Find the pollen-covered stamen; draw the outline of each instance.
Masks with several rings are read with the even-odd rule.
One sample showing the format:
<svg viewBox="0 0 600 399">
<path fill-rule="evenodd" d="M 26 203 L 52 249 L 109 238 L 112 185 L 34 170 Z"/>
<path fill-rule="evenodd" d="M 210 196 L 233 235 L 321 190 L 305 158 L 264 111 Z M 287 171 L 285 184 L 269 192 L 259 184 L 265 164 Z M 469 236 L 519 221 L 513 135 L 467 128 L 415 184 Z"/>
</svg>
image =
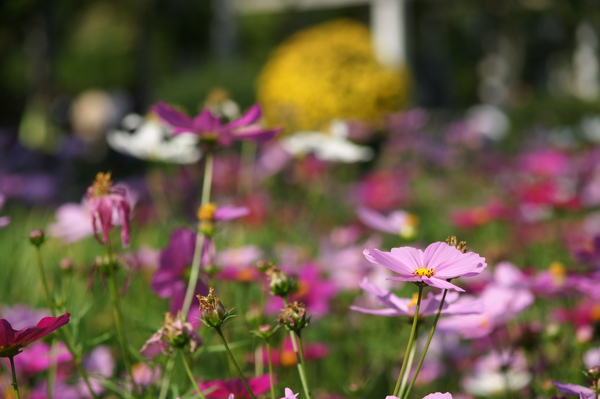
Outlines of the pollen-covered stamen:
<svg viewBox="0 0 600 399">
<path fill-rule="evenodd" d="M 414 274 L 415 276 L 426 277 L 432 277 L 434 274 L 434 270 L 429 268 L 419 268 L 414 270 Z"/>
<path fill-rule="evenodd" d="M 204 221 L 209 221 L 214 219 L 214 216 L 217 208 L 215 204 L 211 203 L 207 203 L 199 207 L 197 214 L 199 220 Z"/>
<path fill-rule="evenodd" d="M 101 197 L 99 196 L 110 194 L 113 183 L 111 179 L 111 172 L 104 173 L 100 172 L 96 175 L 96 179 L 92 185 L 92 190 L 93 197 Z"/>
</svg>

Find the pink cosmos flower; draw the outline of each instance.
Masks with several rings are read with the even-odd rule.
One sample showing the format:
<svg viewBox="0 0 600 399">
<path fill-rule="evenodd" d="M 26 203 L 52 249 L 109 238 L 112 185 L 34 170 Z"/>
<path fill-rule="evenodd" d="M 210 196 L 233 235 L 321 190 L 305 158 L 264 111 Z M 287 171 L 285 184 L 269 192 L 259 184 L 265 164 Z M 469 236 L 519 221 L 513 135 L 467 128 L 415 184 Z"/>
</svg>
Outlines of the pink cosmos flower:
<svg viewBox="0 0 600 399">
<path fill-rule="evenodd" d="M 85 197 L 88 203 L 92 219 L 92 228 L 95 236 L 99 243 L 107 245 L 109 241 L 108 234 L 114 225 L 113 220 L 113 213 L 116 211 L 122 226 L 121 237 L 123 247 L 128 247 L 130 238 L 130 226 L 129 224 L 131 205 L 126 196 L 126 190 L 122 187 L 112 187 L 111 172 L 105 173 L 101 172 L 97 174 L 95 182 L 88 189 Z M 99 230 L 102 234 L 102 240 L 98 234 Z"/>
<path fill-rule="evenodd" d="M 528 307 L 534 302 L 534 296 L 529 290 L 521 288 L 511 288 L 493 284 L 489 284 L 481 294 L 484 307 L 482 313 L 478 314 L 451 316 L 439 321 L 438 326 L 439 331 L 459 333 L 462 337 L 467 339 L 483 337 L 489 334 L 498 326 L 503 325 L 508 321 Z"/>
<path fill-rule="evenodd" d="M 218 277 L 223 279 L 244 282 L 256 281 L 260 277 L 260 273 L 254 263 L 259 260 L 263 255 L 262 251 L 257 246 L 251 245 L 229 249 L 218 252 L 216 256 L 216 263 L 223 268 L 218 272 Z"/>
<path fill-rule="evenodd" d="M 579 395 L 580 399 L 595 399 L 595 393 L 591 388 L 569 383 L 562 383 L 554 381 L 553 380 L 552 384 L 557 387 L 560 393 L 568 395 Z"/>
<path fill-rule="evenodd" d="M 447 281 L 447 280 L 459 277 L 468 277 L 478 275 L 487 265 L 484 258 L 473 252 L 463 253 L 455 247 L 442 242 L 436 242 L 428 246 L 424 251 L 410 247 L 392 248 L 391 252 L 386 252 L 375 249 L 366 249 L 362 252 L 370 262 L 381 265 L 400 275 L 388 278 L 394 281 L 420 282 L 440 289 L 451 289 L 464 292 L 463 289 Z"/>
<path fill-rule="evenodd" d="M 296 272 L 290 270 L 282 267 L 285 273 L 296 274 L 298 279 L 298 290 L 290 296 L 289 302 L 298 301 L 304 303 L 311 314 L 315 314 L 315 317 L 322 316 L 329 312 L 331 300 L 334 298 L 338 290 L 333 282 L 323 277 L 321 271 L 315 263 L 309 262 L 302 265 L 301 269 Z M 278 313 L 284 307 L 282 298 L 272 295 L 270 300 L 265 307 L 266 312 L 270 314 Z"/>
<path fill-rule="evenodd" d="M 238 379 L 206 381 L 200 385 L 200 390 L 205 391 L 211 390 L 211 392 L 204 395 L 208 398 L 219 399 L 224 399 L 232 395 L 236 398 L 240 399 L 251 398 L 249 393 L 243 383 L 241 379 L 237 378 Z M 270 376 L 267 374 L 256 377 L 247 379 L 248 385 L 255 395 L 259 395 L 270 390 L 271 385 L 270 380 Z"/>
<path fill-rule="evenodd" d="M 296 399 L 299 394 L 299 393 L 294 394 L 292 390 L 291 389 L 286 387 L 285 390 L 285 396 L 279 399 Z"/>
<path fill-rule="evenodd" d="M 225 146 L 230 146 L 233 140 L 246 140 L 263 142 L 272 138 L 283 129 L 279 128 L 271 129 L 266 129 L 257 124 L 258 120 L 262 117 L 262 111 L 260 105 L 256 104 L 249 109 L 246 114 L 238 119 L 222 125 L 220 117 L 214 115 L 211 110 L 204 108 L 197 117 L 191 118 L 162 102 L 158 102 L 151 110 L 164 122 L 173 127 L 173 135 L 184 133 L 193 133 L 200 136 L 203 141 L 208 142 L 216 142 L 220 145 Z"/>
<path fill-rule="evenodd" d="M 380 213 L 372 210 L 366 207 L 358 207 L 356 212 L 360 220 L 369 227 L 379 231 L 396 235 L 399 235 L 406 238 L 413 238 L 417 221 L 416 217 L 403 210 L 399 210 L 393 211 L 386 215 Z"/>
<path fill-rule="evenodd" d="M 44 337 L 69 322 L 70 316 L 69 312 L 59 317 L 44 317 L 34 326 L 26 327 L 20 330 L 14 330 L 9 322 L 5 319 L 0 319 L 0 357 L 13 357 L 21 352 L 21 348 Z"/>
<path fill-rule="evenodd" d="M 411 299 L 398 297 L 391 292 L 381 288 L 371 283 L 366 278 L 360 283 L 360 287 L 367 292 L 376 297 L 379 302 L 388 307 L 380 309 L 369 309 L 357 306 L 350 306 L 350 309 L 365 313 L 384 316 L 406 316 L 413 317 L 415 312 L 416 298 Z M 441 314 L 475 314 L 483 312 L 483 304 L 480 300 L 472 298 L 460 297 L 458 293 L 454 292 L 449 292 L 446 296 Z M 419 316 L 436 315 L 442 298 L 442 294 L 435 295 L 430 292 L 421 301 Z"/>
</svg>

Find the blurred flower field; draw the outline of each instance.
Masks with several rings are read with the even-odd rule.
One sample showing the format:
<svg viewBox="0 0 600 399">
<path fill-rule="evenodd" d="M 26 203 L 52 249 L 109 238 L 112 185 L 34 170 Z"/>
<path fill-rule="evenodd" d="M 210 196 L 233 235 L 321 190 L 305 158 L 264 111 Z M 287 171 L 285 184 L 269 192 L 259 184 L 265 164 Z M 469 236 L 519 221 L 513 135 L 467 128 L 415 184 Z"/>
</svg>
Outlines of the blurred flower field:
<svg viewBox="0 0 600 399">
<path fill-rule="evenodd" d="M 404 105 L 409 89 L 407 71 L 381 72 L 391 83 L 373 83 L 375 60 L 356 58 L 356 75 L 338 76 L 345 85 L 313 87 L 287 75 L 282 49 L 279 73 L 274 62 L 266 67 L 258 103 L 243 108 L 222 89 L 199 94 L 195 112 L 168 101 L 158 101 L 143 115 L 126 115 L 119 127 L 102 133 L 102 142 L 120 157 L 120 166 L 140 161 L 141 169 L 99 169 L 92 172 L 69 169 L 68 153 L 60 165 L 71 174 L 85 174 L 86 188 L 56 178 L 37 182 L 31 175 L 3 174 L 0 186 L 0 318 L 0 390 L 3 398 L 292 398 L 311 399 L 372 398 L 598 398 L 600 388 L 600 121 L 588 115 L 569 127 L 522 123 L 515 132 L 510 115 L 494 105 L 480 105 L 454 114 Z M 77 201 L 37 203 L 35 190 L 68 190 Z M 320 90 L 327 104 L 319 106 Z"/>
</svg>

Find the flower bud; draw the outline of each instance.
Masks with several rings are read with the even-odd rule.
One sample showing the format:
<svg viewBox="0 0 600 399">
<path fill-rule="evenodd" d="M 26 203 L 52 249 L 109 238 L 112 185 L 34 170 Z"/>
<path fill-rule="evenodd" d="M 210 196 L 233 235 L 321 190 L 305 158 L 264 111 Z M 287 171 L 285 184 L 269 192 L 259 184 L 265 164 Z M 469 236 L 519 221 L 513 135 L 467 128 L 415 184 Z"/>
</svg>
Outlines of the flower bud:
<svg viewBox="0 0 600 399">
<path fill-rule="evenodd" d="M 72 259 L 70 258 L 64 258 L 60 260 L 59 264 L 59 268 L 62 272 L 66 273 L 70 273 L 73 271 L 74 267 L 74 263 Z"/>
<path fill-rule="evenodd" d="M 41 229 L 34 229 L 30 231 L 28 236 L 30 241 L 34 246 L 39 247 L 42 245 L 45 240 L 45 234 L 43 230 Z"/>
<path fill-rule="evenodd" d="M 279 328 L 280 326 L 278 325 L 274 327 L 268 324 L 264 324 L 260 326 L 256 330 L 252 330 L 251 333 L 267 341 L 272 337 Z"/>
<path fill-rule="evenodd" d="M 201 321 L 209 327 L 217 328 L 218 327 L 231 317 L 235 315 L 231 315 L 231 311 L 226 312 L 219 298 L 214 293 L 214 288 L 210 287 L 208 296 L 196 295 L 200 303 L 199 310 L 202 312 Z"/>
<path fill-rule="evenodd" d="M 298 284 L 297 280 L 293 277 L 288 275 L 277 267 L 273 266 L 266 271 L 269 281 L 269 288 L 272 295 L 279 296 L 284 298 L 288 295 L 296 292 L 298 288 Z"/>
<path fill-rule="evenodd" d="M 289 330 L 296 332 L 298 335 L 302 329 L 308 326 L 312 316 L 306 318 L 306 305 L 300 302 L 296 301 L 295 302 L 288 304 L 285 309 L 281 310 L 279 317 L 279 323 L 284 326 Z"/>
<path fill-rule="evenodd" d="M 587 369 L 586 374 L 587 376 L 593 380 L 595 380 L 600 379 L 600 365 L 596 365 L 598 366 L 594 366 Z"/>
</svg>

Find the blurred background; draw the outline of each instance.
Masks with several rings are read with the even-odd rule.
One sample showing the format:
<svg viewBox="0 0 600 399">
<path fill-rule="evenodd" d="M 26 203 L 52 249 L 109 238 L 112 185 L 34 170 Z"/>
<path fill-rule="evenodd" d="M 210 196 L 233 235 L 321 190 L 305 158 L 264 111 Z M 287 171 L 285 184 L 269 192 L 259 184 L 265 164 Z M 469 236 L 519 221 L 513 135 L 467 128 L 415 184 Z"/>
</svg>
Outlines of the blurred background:
<svg viewBox="0 0 600 399">
<path fill-rule="evenodd" d="M 377 62 L 401 78 L 388 112 L 422 108 L 443 114 L 459 114 L 475 105 L 491 105 L 509 117 L 511 139 L 517 143 L 524 129 L 536 126 L 569 126 L 600 111 L 598 48 L 600 17 L 597 0 L 244 0 L 87 0 L 13 0 L 0 3 L 0 88 L 3 98 L 0 114 L 0 193 L 31 203 L 52 203 L 78 199 L 91 176 L 96 170 L 119 169 L 122 176 L 144 166 L 113 152 L 106 144 L 105 132 L 118 126 L 127 113 L 146 114 L 150 106 L 161 99 L 195 115 L 215 88 L 223 88 L 243 111 L 262 97 L 268 109 L 267 80 L 280 79 L 274 87 L 282 93 L 313 85 L 302 81 L 304 61 L 296 61 L 297 68 L 288 66 L 289 76 L 278 78 L 264 68 L 277 56 L 276 49 L 299 32 L 335 20 L 354 21 L 367 27 Z M 313 64 L 313 70 L 339 68 L 340 74 L 354 62 L 351 57 L 329 65 Z M 306 61 L 306 65 L 321 62 L 331 55 L 315 47 L 319 57 Z M 315 126 L 295 126 L 298 130 L 319 128 Z"/>
</svg>

